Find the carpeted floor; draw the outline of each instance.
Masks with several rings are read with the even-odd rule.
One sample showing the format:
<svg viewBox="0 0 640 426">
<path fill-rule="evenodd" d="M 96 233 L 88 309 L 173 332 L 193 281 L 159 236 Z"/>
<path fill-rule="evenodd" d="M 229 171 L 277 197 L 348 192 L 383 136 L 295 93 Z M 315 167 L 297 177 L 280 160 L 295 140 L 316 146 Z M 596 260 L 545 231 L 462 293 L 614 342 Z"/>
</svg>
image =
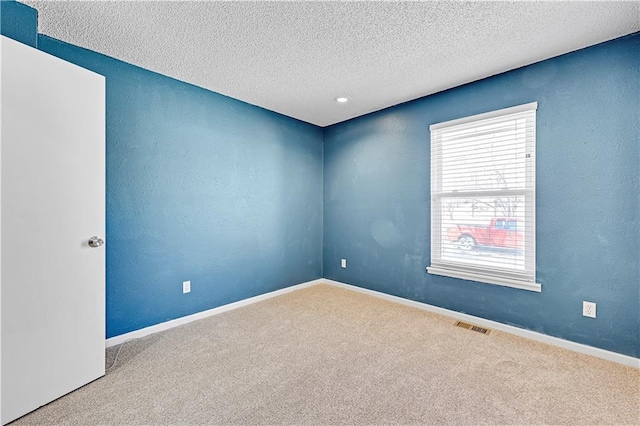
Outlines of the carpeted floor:
<svg viewBox="0 0 640 426">
<path fill-rule="evenodd" d="M 486 335 L 456 327 L 451 319 L 328 285 L 318 285 L 123 344 L 117 365 L 106 376 L 16 421 L 13 425 L 75 424 L 79 425 L 116 424 L 232 424 L 236 425 L 307 424 L 565 424 L 588 425 L 640 424 L 640 370 L 494 331 Z M 112 362 L 118 346 L 108 350 L 107 364 Z"/>
</svg>

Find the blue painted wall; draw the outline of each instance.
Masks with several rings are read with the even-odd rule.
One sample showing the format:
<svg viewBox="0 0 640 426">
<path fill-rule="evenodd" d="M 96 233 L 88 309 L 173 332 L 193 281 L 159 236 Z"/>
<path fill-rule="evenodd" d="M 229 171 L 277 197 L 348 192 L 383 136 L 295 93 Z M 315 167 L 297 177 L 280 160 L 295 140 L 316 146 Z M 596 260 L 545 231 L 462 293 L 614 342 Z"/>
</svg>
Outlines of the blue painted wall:
<svg viewBox="0 0 640 426">
<path fill-rule="evenodd" d="M 107 264 L 107 338 L 147 326 L 322 277 L 322 129 L 131 65 L 45 36 L 39 36 L 39 49 L 106 76 Z M 191 293 L 182 295 L 182 280 L 191 280 Z"/>
<path fill-rule="evenodd" d="M 107 307 L 108 337 L 290 285 L 324 276 L 338 280 L 634 356 L 640 356 L 640 177 L 640 34 L 619 39 L 322 129 L 237 101 L 41 35 L 40 49 L 107 76 Z M 424 271 L 429 262 L 429 124 L 531 101 L 538 101 L 537 237 L 538 275 L 542 294 L 429 275 Z M 28 44 L 36 45 L 36 12 L 25 5 L 2 2 L 2 33 Z M 599 303 L 597 320 L 580 316 L 582 299 Z M 192 279 L 192 294 L 181 295 L 181 281 Z M 348 258 L 348 269 L 338 266 L 342 257 Z"/>
<path fill-rule="evenodd" d="M 324 134 L 324 277 L 474 315 L 633 356 L 640 356 L 639 193 L 640 99 L 640 34 L 615 40 L 440 93 L 326 128 Z M 533 101 L 539 102 L 537 117 L 537 274 L 544 291 L 538 293 L 430 275 L 424 271 L 430 260 L 430 124 Z M 597 302 L 597 319 L 582 317 L 582 300 Z M 348 269 L 340 269 L 340 258 L 348 258 Z"/>
<path fill-rule="evenodd" d="M 37 11 L 30 7 L 12 0 L 0 0 L 0 34 L 18 41 L 33 47 L 37 47 Z"/>
<path fill-rule="evenodd" d="M 16 2 L 2 1 L 2 34 L 106 76 L 107 286 L 107 338 L 165 321 L 321 277 L 322 271 L 322 129 L 131 65 L 97 53 L 37 34 L 37 14 L 35 9 Z M 182 295 L 183 280 L 191 280 L 191 293 Z"/>
</svg>

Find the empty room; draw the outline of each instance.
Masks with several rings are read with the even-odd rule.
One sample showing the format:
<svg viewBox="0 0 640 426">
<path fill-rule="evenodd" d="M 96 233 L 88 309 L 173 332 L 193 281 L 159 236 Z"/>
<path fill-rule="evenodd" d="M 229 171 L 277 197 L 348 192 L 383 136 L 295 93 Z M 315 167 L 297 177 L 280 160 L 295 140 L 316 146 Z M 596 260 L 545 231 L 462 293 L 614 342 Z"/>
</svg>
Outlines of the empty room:
<svg viewBox="0 0 640 426">
<path fill-rule="evenodd" d="M 328 425 L 337 424 L 640 425 L 640 1 L 421 1 L 73 1 L 1 0 L 0 5 L 0 415 L 1 425 Z"/>
</svg>

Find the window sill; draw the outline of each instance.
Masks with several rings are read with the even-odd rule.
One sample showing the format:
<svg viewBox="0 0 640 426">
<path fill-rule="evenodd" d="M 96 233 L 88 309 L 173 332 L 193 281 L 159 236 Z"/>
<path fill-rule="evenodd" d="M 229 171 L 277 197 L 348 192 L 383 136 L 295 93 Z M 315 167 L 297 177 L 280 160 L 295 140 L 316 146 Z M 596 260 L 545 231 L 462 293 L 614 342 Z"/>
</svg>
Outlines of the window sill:
<svg viewBox="0 0 640 426">
<path fill-rule="evenodd" d="M 435 267 L 429 266 L 426 271 L 430 274 L 473 281 L 502 286 L 537 292 L 541 292 L 541 284 L 528 282 L 507 278 L 503 278 L 475 273 L 471 273 Z"/>
</svg>

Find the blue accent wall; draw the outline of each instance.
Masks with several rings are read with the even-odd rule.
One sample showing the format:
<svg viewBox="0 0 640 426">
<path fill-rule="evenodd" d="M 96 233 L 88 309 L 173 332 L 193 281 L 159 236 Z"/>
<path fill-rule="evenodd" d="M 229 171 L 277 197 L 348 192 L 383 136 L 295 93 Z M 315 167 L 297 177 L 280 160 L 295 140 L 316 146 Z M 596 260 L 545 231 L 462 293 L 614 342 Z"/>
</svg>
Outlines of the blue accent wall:
<svg viewBox="0 0 640 426">
<path fill-rule="evenodd" d="M 38 34 L 36 9 L 11 1 L 1 1 L 1 33 L 106 76 L 107 97 L 107 338 L 168 320 L 324 276 L 333 279 L 629 355 L 640 357 L 640 34 L 628 36 L 377 112 L 323 129 Z M 537 100 L 537 268 L 542 294 L 426 274 L 430 254 L 429 131 L 430 124 Z M 582 300 L 597 302 L 597 320 L 581 316 Z M 182 280 L 192 280 L 192 293 L 181 294 Z M 340 258 L 348 259 L 348 269 L 340 269 Z"/>
<path fill-rule="evenodd" d="M 636 34 L 541 62 L 326 128 L 324 132 L 324 273 L 325 277 L 633 356 L 640 357 L 640 224 L 639 172 L 640 164 L 640 35 Z M 538 293 L 426 274 L 430 259 L 430 124 L 533 101 L 537 101 L 537 274 L 543 293 Z M 582 317 L 582 300 L 597 302 L 597 319 Z M 348 259 L 348 268 L 340 268 L 340 258 Z"/>
<path fill-rule="evenodd" d="M 106 76 L 107 288 L 107 338 L 116 335 L 321 277 L 322 271 L 322 129 L 318 127 L 217 94 L 45 36 L 39 36 L 39 49 Z M 191 293 L 182 295 L 183 280 L 191 280 Z"/>
<path fill-rule="evenodd" d="M 12 0 L 0 0 L 0 34 L 33 47 L 37 47 L 37 12 L 35 9 Z"/>
</svg>

